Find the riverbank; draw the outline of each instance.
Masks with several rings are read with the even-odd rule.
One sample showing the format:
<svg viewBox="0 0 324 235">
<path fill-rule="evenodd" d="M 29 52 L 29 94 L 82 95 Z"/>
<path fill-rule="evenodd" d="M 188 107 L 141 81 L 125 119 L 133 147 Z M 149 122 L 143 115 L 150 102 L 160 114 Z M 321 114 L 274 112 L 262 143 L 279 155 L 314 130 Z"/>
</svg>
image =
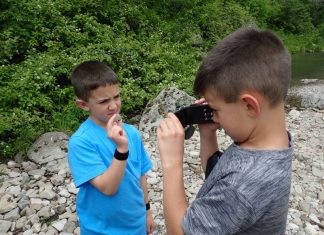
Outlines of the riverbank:
<svg viewBox="0 0 324 235">
<path fill-rule="evenodd" d="M 36 234 L 45 235 L 59 234 L 64 235 L 80 234 L 75 208 L 75 197 L 77 190 L 74 186 L 67 163 L 66 158 L 68 136 L 63 133 L 46 133 L 39 138 L 28 152 L 27 156 L 16 156 L 14 160 L 0 166 L 0 235 L 7 235 L 21 234 L 26 235 Z M 290 104 L 287 108 L 287 127 L 293 138 L 293 143 L 295 151 L 292 163 L 292 182 L 286 235 L 301 235 L 305 234 L 312 235 L 324 235 L 324 153 L 323 149 L 324 131 L 324 110 L 312 107 L 306 108 L 302 106 L 295 107 Z M 192 99 L 181 92 L 176 90 L 169 90 L 170 93 L 163 93 L 148 106 L 142 117 L 139 127 L 143 134 L 144 144 L 153 162 L 153 170 L 148 174 L 149 194 L 152 211 L 157 225 L 154 234 L 159 235 L 166 234 L 163 216 L 162 197 L 162 174 L 154 129 L 166 110 L 159 113 L 163 108 L 172 109 L 176 99 L 181 96 L 189 103 Z M 184 180 L 186 188 L 186 193 L 189 203 L 193 200 L 204 180 L 204 176 L 198 159 L 199 153 L 199 137 L 196 131 L 192 138 L 185 142 Z M 221 148 L 225 149 L 231 142 L 230 138 L 221 130 L 218 135 Z"/>
</svg>

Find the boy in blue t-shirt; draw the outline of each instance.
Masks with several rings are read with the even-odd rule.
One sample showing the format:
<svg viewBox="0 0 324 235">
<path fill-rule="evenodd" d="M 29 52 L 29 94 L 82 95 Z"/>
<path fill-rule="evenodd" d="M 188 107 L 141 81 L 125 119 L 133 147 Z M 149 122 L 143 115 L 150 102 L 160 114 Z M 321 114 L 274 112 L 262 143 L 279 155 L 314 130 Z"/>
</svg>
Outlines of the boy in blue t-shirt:
<svg viewBox="0 0 324 235">
<path fill-rule="evenodd" d="M 80 225 L 81 235 L 110 234 L 124 234 L 141 235 L 153 233 L 154 223 L 150 208 L 145 174 L 152 168 L 152 164 L 145 149 L 139 131 L 134 127 L 121 121 L 119 114 L 121 109 L 120 91 L 117 76 L 112 69 L 105 64 L 97 61 L 86 61 L 75 67 L 70 78 L 77 98 L 76 105 L 80 108 L 89 112 L 89 118 L 83 122 L 79 128 L 70 138 L 68 148 L 68 159 L 72 175 L 76 186 L 79 190 L 76 203 Z"/>
</svg>

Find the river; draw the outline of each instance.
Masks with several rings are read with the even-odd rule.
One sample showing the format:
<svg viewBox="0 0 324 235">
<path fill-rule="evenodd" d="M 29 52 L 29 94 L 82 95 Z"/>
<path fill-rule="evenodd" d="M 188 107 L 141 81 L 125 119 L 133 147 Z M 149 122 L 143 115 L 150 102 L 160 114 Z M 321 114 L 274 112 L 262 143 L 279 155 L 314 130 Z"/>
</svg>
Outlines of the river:
<svg viewBox="0 0 324 235">
<path fill-rule="evenodd" d="M 324 81 L 324 52 L 318 52 L 316 53 L 307 53 L 293 54 L 292 57 L 292 85 L 298 85 L 300 80 L 303 79 L 323 79 Z"/>
</svg>

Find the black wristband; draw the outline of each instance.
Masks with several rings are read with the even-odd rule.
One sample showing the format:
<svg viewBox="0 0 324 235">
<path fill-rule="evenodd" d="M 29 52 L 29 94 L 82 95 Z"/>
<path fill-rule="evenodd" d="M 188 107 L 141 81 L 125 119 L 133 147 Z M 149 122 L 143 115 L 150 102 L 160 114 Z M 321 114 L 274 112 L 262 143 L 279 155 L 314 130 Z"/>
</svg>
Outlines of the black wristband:
<svg viewBox="0 0 324 235">
<path fill-rule="evenodd" d="M 222 152 L 218 151 L 216 151 L 207 161 L 206 168 L 205 177 L 207 180 L 207 178 L 222 155 Z"/>
<path fill-rule="evenodd" d="M 146 203 L 146 210 L 150 210 L 150 203 L 148 203 L 150 202 Z"/>
<path fill-rule="evenodd" d="M 117 147 L 114 154 L 114 157 L 118 160 L 123 161 L 127 159 L 128 157 L 129 151 L 125 152 L 127 153 L 122 153 L 118 152 Z"/>
</svg>

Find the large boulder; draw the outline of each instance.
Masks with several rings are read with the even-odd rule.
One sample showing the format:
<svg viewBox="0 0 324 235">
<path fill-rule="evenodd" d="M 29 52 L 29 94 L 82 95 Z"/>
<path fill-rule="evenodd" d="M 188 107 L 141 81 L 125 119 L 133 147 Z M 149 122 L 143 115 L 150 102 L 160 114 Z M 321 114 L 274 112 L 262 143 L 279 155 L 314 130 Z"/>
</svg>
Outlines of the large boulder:
<svg viewBox="0 0 324 235">
<path fill-rule="evenodd" d="M 184 106 L 194 103 L 195 98 L 189 95 L 185 92 L 178 89 L 174 87 L 168 87 L 160 92 L 160 94 L 154 99 L 149 102 L 146 107 L 144 111 L 140 120 L 139 126 L 139 130 L 143 133 L 143 140 L 148 138 L 155 139 L 156 137 L 156 129 L 159 125 L 160 121 L 170 112 L 173 112 Z"/>
<path fill-rule="evenodd" d="M 289 105 L 302 108 L 307 108 L 324 109 L 324 80 L 312 79 L 303 79 L 305 80 L 301 80 L 301 84 L 300 86 L 292 87 L 289 91 L 287 100 Z"/>
<path fill-rule="evenodd" d="M 39 165 L 44 166 L 50 171 L 54 172 L 58 172 L 60 170 L 65 170 L 69 171 L 69 168 L 67 158 L 67 144 L 69 139 L 68 135 L 62 132 L 49 132 L 40 136 L 28 151 L 27 154 L 27 158 L 32 161 Z"/>
</svg>

